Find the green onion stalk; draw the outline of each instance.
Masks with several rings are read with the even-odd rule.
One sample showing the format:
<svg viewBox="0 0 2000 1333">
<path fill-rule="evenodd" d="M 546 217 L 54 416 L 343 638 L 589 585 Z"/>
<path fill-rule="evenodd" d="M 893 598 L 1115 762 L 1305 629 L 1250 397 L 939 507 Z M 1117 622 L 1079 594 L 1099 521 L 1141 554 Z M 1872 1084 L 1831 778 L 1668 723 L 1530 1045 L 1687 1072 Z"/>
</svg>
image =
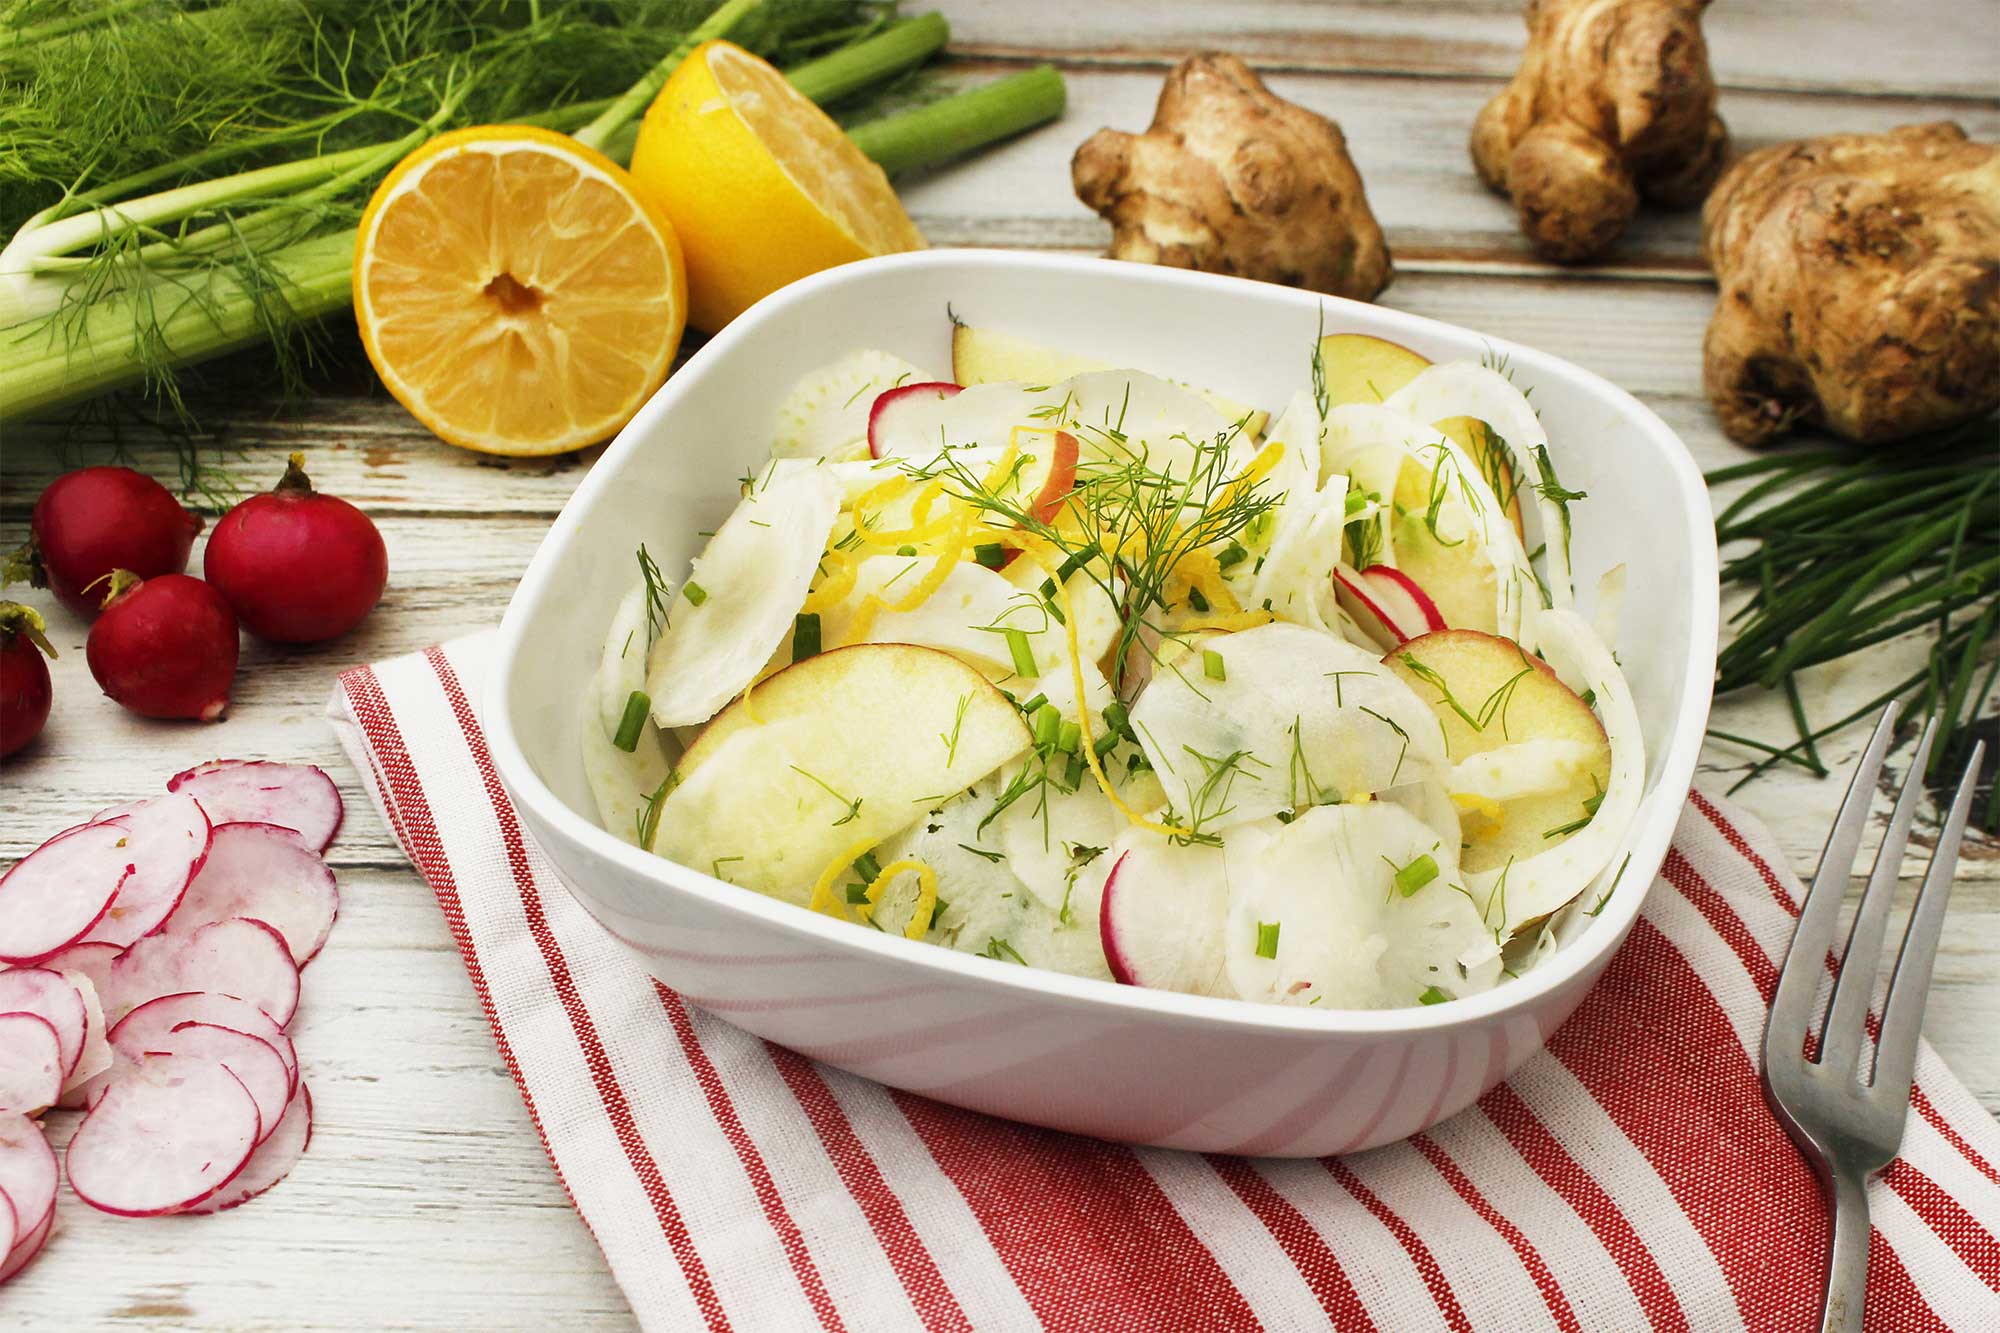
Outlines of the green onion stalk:
<svg viewBox="0 0 2000 1333">
<path fill-rule="evenodd" d="M 68 196 L 27 219 L 0 253 L 0 420 L 18 418 L 141 382 L 178 405 L 176 372 L 206 359 L 266 343 L 284 347 L 293 334 L 351 305 L 358 192 L 477 102 L 476 73 L 454 64 L 435 82 L 433 108 L 394 137 L 154 190 L 229 157 L 227 143 Z M 1065 102 L 1062 81 L 1053 68 L 1041 67 L 851 128 L 856 144 L 893 176 L 933 167 L 1059 116 Z M 950 35 L 942 16 L 930 14 L 848 30 L 835 50 L 787 66 L 790 83 L 824 106 L 884 84 L 936 55 Z M 725 0 L 620 95 L 510 116 L 507 120 L 566 132 L 622 162 L 629 161 L 638 118 L 689 50 L 742 26 L 763 0 Z M 261 146 L 304 139 L 346 123 L 344 107 L 268 134 Z M 0 40 L 0 72 L 25 29 Z"/>
</svg>

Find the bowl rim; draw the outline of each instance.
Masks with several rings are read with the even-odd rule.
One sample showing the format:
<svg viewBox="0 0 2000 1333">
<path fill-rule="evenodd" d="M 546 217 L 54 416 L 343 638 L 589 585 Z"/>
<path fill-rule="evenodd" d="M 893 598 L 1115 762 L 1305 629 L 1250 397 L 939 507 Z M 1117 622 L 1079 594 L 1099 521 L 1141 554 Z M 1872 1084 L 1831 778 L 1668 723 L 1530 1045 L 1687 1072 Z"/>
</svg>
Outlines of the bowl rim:
<svg viewBox="0 0 2000 1333">
<path fill-rule="evenodd" d="M 940 981 L 1095 1006 L 1136 1016 L 1177 1018 L 1208 1027 L 1306 1035 L 1432 1034 L 1521 1015 L 1602 968 L 1633 926 L 1663 862 L 1683 806 L 1661 807 L 1661 795 L 1690 787 L 1710 708 L 1719 616 L 1718 557 L 1704 478 L 1683 441 L 1656 413 L 1614 383 L 1561 357 L 1444 321 L 1348 299 L 1232 277 L 1076 255 L 990 249 L 940 248 L 859 261 L 804 278 L 761 300 L 694 353 L 616 436 L 556 517 L 515 590 L 498 632 L 497 655 L 484 687 L 482 719 L 495 765 L 509 795 L 532 821 L 594 856 L 663 889 L 842 951 L 930 970 Z M 909 270 L 959 271 L 993 267 L 1033 270 L 1101 283 L 1204 289 L 1255 302 L 1321 308 L 1329 328 L 1341 332 L 1342 314 L 1366 312 L 1357 324 L 1458 338 L 1474 335 L 1525 373 L 1554 371 L 1606 401 L 1665 461 L 1687 492 L 1678 519 L 1690 557 L 1688 672 L 1678 703 L 1679 725 L 1661 753 L 1658 781 L 1641 796 L 1656 808 L 1641 819 L 1629 855 L 1646 873 L 1637 890 L 1615 895 L 1573 939 L 1531 970 L 1485 992 L 1440 1005 L 1378 1010 L 1323 1010 L 1155 990 L 1028 967 L 997 968 L 971 954 L 851 926 L 680 865 L 625 842 L 570 807 L 543 782 L 525 754 L 506 707 L 510 683 L 529 650 L 529 621 L 560 573 L 563 553 L 587 512 L 710 364 L 829 288 L 868 285 L 877 275 Z"/>
</svg>

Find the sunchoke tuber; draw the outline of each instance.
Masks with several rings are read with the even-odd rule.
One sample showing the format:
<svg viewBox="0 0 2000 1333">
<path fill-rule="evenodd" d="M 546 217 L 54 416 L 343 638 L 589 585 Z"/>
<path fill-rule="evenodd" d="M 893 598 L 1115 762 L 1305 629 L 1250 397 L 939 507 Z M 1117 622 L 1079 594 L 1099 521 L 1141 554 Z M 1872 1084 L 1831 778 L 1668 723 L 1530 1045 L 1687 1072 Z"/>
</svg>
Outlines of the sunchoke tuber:
<svg viewBox="0 0 2000 1333">
<path fill-rule="evenodd" d="M 1104 128 L 1080 146 L 1072 161 L 1073 182 L 1080 200 L 1113 223 L 1112 257 L 1261 279 L 1363 300 L 1375 297 L 1391 279 L 1391 258 L 1337 124 L 1274 95 L 1239 58 L 1217 53 L 1186 59 L 1167 76 L 1150 130 L 1138 136 Z"/>
<path fill-rule="evenodd" d="M 1736 162 L 1706 202 L 1702 246 L 1721 290 L 1705 341 L 1703 382 L 1725 432 L 1742 443 L 1762 443 L 1803 420 L 1858 442 L 1884 441 L 1969 420 L 2000 406 L 2000 145 L 1970 142 L 1956 124 L 1941 122 L 1880 133 L 1831 136 L 1764 148 Z"/>
<path fill-rule="evenodd" d="M 1583 261 L 1604 253 L 1629 225 L 1642 199 L 1670 208 L 1689 208 L 1701 200 L 1721 169 L 1728 142 L 1699 19 L 1709 0 L 1531 0 L 1526 17 L 1530 35 L 1521 65 L 1510 84 L 1481 110 L 1472 133 L 1471 153 L 1482 180 L 1514 201 L 1521 230 L 1541 257 L 1559 262 Z"/>
</svg>

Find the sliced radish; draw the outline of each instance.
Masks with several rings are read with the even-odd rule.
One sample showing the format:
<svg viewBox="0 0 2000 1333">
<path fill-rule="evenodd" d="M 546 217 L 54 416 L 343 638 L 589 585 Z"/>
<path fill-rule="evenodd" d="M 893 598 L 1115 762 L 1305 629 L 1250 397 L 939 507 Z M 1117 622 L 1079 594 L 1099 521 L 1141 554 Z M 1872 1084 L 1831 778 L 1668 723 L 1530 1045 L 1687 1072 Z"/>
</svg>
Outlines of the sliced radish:
<svg viewBox="0 0 2000 1333">
<path fill-rule="evenodd" d="M 107 911 L 125 878 L 133 872 L 126 828 L 116 822 L 81 826 L 57 835 L 21 860 L 0 881 L 0 962 L 33 963 L 84 937 Z"/>
<path fill-rule="evenodd" d="M 870 411 L 875 397 L 896 385 L 929 378 L 929 371 L 892 354 L 875 349 L 863 349 L 805 374 L 790 387 L 776 412 L 771 431 L 773 459 L 836 460 L 866 455 Z"/>
<path fill-rule="evenodd" d="M 4 1265 L 10 1257 L 16 1241 L 20 1239 L 18 1228 L 18 1222 L 12 1202 L 3 1191 L 0 1191 L 0 1281 L 4 1281 Z"/>
<path fill-rule="evenodd" d="M 934 383 L 928 391 L 903 395 L 883 412 L 878 428 L 871 430 L 870 448 L 877 458 L 897 457 L 927 464 L 946 456 L 963 461 L 973 449 L 988 452 L 1005 448 L 1015 428 L 1062 424 L 1045 417 L 1064 400 L 1060 388 L 1029 389 L 1017 384 L 978 384 L 958 393 L 943 394 Z"/>
<path fill-rule="evenodd" d="M 65 1070 L 64 1057 L 56 1030 L 38 1013 L 0 1012 L 0 1113 L 37 1114 L 54 1103 L 60 1095 Z"/>
<path fill-rule="evenodd" d="M 333 780 L 317 766 L 271 762 L 218 759 L 185 771 L 168 780 L 169 792 L 185 792 L 198 800 L 212 823 L 269 823 L 293 830 L 314 850 L 324 850 L 341 826 L 345 809 Z"/>
<path fill-rule="evenodd" d="M 874 400 L 868 416 L 867 436 L 871 456 L 881 458 L 898 451 L 889 444 L 894 439 L 910 440 L 924 438 L 936 413 L 925 413 L 925 406 L 957 396 L 963 387 L 951 382 L 927 381 L 907 384 L 882 392 Z"/>
<path fill-rule="evenodd" d="M 1371 639 L 1386 649 L 1396 647 L 1412 638 L 1446 628 L 1446 622 L 1433 601 L 1415 581 L 1395 567 L 1377 564 L 1359 572 L 1344 564 L 1333 570 L 1336 595 L 1341 605 Z"/>
<path fill-rule="evenodd" d="M 0 1284 L 4 1284 L 31 1262 L 40 1251 L 53 1229 L 54 1211 L 51 1206 L 38 1225 L 18 1238 L 12 1249 L 0 1263 Z"/>
<path fill-rule="evenodd" d="M 78 1060 L 65 1079 L 57 1105 L 65 1109 L 78 1109 L 86 1104 L 88 1084 L 112 1067 L 113 1057 L 108 1041 L 108 1026 L 95 983 L 84 972 L 67 970 L 61 974 L 76 990 L 85 1007 L 86 1023 L 82 1049 Z"/>
<path fill-rule="evenodd" d="M 292 1020 L 300 995 L 299 971 L 281 933 L 261 920 L 238 917 L 204 924 L 187 936 L 161 935 L 141 940 L 117 959 L 105 981 L 109 1020 L 115 1024 L 134 1008 L 160 996 L 196 991 L 217 992 L 250 1001 L 282 1028 Z"/>
<path fill-rule="evenodd" d="M 283 937 L 294 961 L 303 967 L 322 947 L 337 915 L 338 895 L 335 877 L 320 855 L 287 828 L 261 823 L 232 823 L 215 826 L 207 859 L 164 928 L 168 934 L 186 936 L 211 923 L 242 916 L 266 923 Z"/>
<path fill-rule="evenodd" d="M 206 1214 L 230 1209 L 250 1200 L 283 1180 L 296 1165 L 309 1145 L 312 1133 L 312 1099 L 306 1084 L 300 1083 L 275 1127 L 257 1147 L 239 1174 L 224 1188 L 200 1203 L 180 1210 L 189 1214 Z"/>
<path fill-rule="evenodd" d="M 126 946 L 159 928 L 180 901 L 208 853 L 211 837 L 210 819 L 201 803 L 186 791 L 171 794 L 118 807 L 95 818 L 93 822 L 117 822 L 128 831 L 127 851 L 134 868 L 119 888 L 109 908 L 84 937 L 84 941 Z"/>
<path fill-rule="evenodd" d="M 286 1066 L 288 1080 L 295 1085 L 298 1077 L 297 1053 L 289 1037 L 268 1016 L 247 1001 L 229 995 L 206 992 L 192 992 L 156 998 L 134 1009 L 113 1027 L 108 1040 L 117 1054 L 135 1062 L 148 1052 L 169 1048 L 175 1029 L 187 1024 L 214 1024 L 253 1036 L 272 1046 Z"/>
<path fill-rule="evenodd" d="M 191 1056 L 224 1065 L 241 1081 L 257 1105 L 260 1127 L 260 1140 L 276 1128 L 296 1087 L 284 1058 L 267 1040 L 236 1029 L 212 1023 L 184 1022 L 161 1034 L 148 1034 L 143 1053 L 118 1052 L 122 1063 L 129 1064 L 160 1054 Z"/>
<path fill-rule="evenodd" d="M 1163 837 L 1135 829 L 1121 838 L 1106 855 L 1115 857 L 1101 900 L 1099 926 L 1105 957 L 1114 979 L 1124 984 L 1197 994 L 1225 996 L 1232 994 L 1226 972 L 1221 933 L 1227 898 L 1222 851 L 1209 846 L 1178 846 Z"/>
<path fill-rule="evenodd" d="M 95 1209 L 123 1216 L 156 1216 L 199 1204 L 226 1186 L 244 1166 L 259 1140 L 261 1126 L 255 1101 L 241 1080 L 222 1064 L 192 1056 L 151 1054 L 117 1076 L 77 1130 L 66 1153 L 67 1178 L 78 1197 Z"/>
<path fill-rule="evenodd" d="M 4 1192 L 14 1207 L 19 1235 L 14 1247 L 16 1251 L 53 1214 L 58 1175 L 56 1158 L 38 1123 L 23 1114 L 0 1114 L 0 1192 Z"/>
<path fill-rule="evenodd" d="M 38 965 L 51 971 L 80 973 L 88 978 L 97 991 L 101 1001 L 105 996 L 111 970 L 116 961 L 125 951 L 120 946 L 99 942 L 81 942 L 69 946 L 43 959 Z"/>
<path fill-rule="evenodd" d="M 87 1012 L 83 999 L 73 984 L 59 973 L 42 967 L 24 967 L 0 973 L 0 1013 L 25 1012 L 41 1016 L 58 1038 L 62 1063 L 60 1073 L 66 1076 L 75 1068 L 83 1048 L 87 1023 Z"/>
</svg>

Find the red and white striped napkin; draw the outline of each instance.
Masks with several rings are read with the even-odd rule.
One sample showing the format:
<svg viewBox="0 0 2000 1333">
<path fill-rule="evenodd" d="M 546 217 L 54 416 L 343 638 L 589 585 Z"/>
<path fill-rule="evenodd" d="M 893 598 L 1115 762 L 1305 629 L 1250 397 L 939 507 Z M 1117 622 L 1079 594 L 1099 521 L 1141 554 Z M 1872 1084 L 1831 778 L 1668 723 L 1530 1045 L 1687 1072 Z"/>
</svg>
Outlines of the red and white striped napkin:
<svg viewBox="0 0 2000 1333">
<path fill-rule="evenodd" d="M 483 636 L 345 674 L 330 711 L 379 808 L 438 898 L 537 1132 L 641 1323 L 649 1328 L 1093 1330 L 1311 1329 L 1803 1330 L 1814 1325 L 1825 1247 L 1823 1206 L 1812 1175 L 1761 1101 L 1753 1053 L 1801 891 L 1766 836 L 1738 812 L 1695 792 L 1642 920 L 1594 993 L 1542 1054 L 1456 1119 L 1404 1143 L 1340 1159 L 1290 1161 L 1225 1158 L 1113 1145 L 992 1119 L 869 1083 L 761 1042 L 660 988 L 574 901 L 521 830 L 492 765 L 475 711 L 491 649 Z M 2000 1129 L 1926 1047 L 1901 1157 L 1875 1185 L 1867 1328 L 1889 1333 L 2000 1328 Z"/>
</svg>

